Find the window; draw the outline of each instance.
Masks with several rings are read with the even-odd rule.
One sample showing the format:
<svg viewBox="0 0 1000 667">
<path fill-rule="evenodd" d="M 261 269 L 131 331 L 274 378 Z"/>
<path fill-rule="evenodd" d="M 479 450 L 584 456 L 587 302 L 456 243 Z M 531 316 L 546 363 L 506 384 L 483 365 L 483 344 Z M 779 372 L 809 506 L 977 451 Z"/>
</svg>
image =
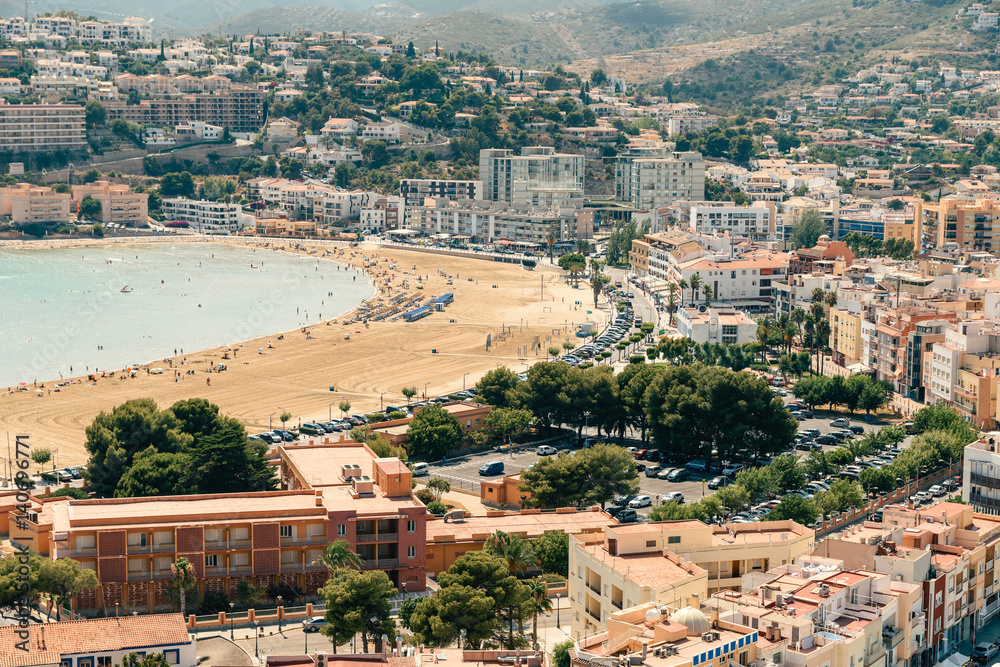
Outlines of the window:
<svg viewBox="0 0 1000 667">
<path fill-rule="evenodd" d="M 292 538 L 292 525 L 281 525 L 280 528 L 280 538 Z"/>
<path fill-rule="evenodd" d="M 679 536 L 668 536 L 668 544 L 676 544 L 681 542 L 681 537 Z"/>
<path fill-rule="evenodd" d="M 408 546 L 407 549 L 407 557 L 413 559 L 411 558 L 416 558 L 416 546 Z"/>
<path fill-rule="evenodd" d="M 654 548 L 658 545 L 657 544 L 656 540 L 647 540 L 646 543 L 646 547 L 649 548 Z"/>
<path fill-rule="evenodd" d="M 93 667 L 93 659 L 89 657 L 87 658 L 79 658 L 77 661 L 77 667 Z"/>
<path fill-rule="evenodd" d="M 164 656 L 167 663 L 173 665 L 179 664 L 179 652 L 178 648 L 173 650 L 164 650 Z"/>
<path fill-rule="evenodd" d="M 410 521 L 407 521 L 407 532 L 410 533 L 415 533 L 416 531 L 416 521 L 412 520 L 408 520 Z"/>
<path fill-rule="evenodd" d="M 205 556 L 205 566 L 213 568 L 218 566 L 218 556 L 215 554 L 209 554 Z"/>
<path fill-rule="evenodd" d="M 346 536 L 347 531 L 346 530 L 346 524 L 338 524 L 337 529 L 337 535 L 338 537 L 342 537 Z"/>
<path fill-rule="evenodd" d="M 99 656 L 96 658 L 97 662 L 97 667 L 112 667 L 113 663 L 111 656 Z"/>
</svg>

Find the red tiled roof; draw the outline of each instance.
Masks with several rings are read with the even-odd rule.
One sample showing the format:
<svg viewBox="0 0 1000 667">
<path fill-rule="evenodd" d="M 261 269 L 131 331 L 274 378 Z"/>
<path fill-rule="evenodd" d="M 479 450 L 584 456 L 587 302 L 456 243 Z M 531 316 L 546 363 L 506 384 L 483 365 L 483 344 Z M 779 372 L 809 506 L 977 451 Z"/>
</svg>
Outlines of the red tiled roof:
<svg viewBox="0 0 1000 667">
<path fill-rule="evenodd" d="M 16 626 L 0 626 L 0 667 L 24 667 L 59 664 L 63 655 L 93 653 L 157 647 L 161 650 L 165 647 L 189 644 L 191 640 L 182 616 L 176 613 L 136 616 L 124 616 L 117 618 L 93 619 L 34 625 L 28 626 L 30 635 L 27 653 L 17 648 L 16 644 L 23 641 L 16 633 L 21 629 Z"/>
</svg>

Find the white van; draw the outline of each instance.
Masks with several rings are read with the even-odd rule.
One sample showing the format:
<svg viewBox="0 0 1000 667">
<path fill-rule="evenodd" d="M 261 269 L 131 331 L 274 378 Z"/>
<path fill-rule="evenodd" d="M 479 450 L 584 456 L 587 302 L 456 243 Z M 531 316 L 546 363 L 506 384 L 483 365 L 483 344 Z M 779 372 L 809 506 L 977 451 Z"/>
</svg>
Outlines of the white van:
<svg viewBox="0 0 1000 667">
<path fill-rule="evenodd" d="M 421 462 L 417 462 L 412 465 L 412 472 L 413 476 L 424 476 L 429 474 L 429 468 L 427 463 Z"/>
</svg>

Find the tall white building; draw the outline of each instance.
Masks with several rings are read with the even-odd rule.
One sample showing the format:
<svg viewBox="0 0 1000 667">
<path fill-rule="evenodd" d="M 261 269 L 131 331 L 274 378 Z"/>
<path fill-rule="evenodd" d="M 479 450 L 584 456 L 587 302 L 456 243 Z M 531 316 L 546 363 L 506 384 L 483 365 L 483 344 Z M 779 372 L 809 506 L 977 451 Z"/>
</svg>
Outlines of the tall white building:
<svg viewBox="0 0 1000 667">
<path fill-rule="evenodd" d="M 0 102 L 0 151 L 27 152 L 82 149 L 87 147 L 85 128 L 84 108 L 80 105 L 64 104 L 31 104 L 13 105 Z"/>
<path fill-rule="evenodd" d="M 545 207 L 571 205 L 573 200 L 582 198 L 584 189 L 585 161 L 582 155 L 558 153 L 552 147 L 523 147 L 519 156 L 509 149 L 484 149 L 480 151 L 480 177 L 484 191 L 483 199 L 518 205 L 528 205 Z"/>
<path fill-rule="evenodd" d="M 483 182 L 476 180 L 469 181 L 437 179 L 400 179 L 400 195 L 406 200 L 406 204 L 411 206 L 422 205 L 427 197 L 438 198 L 445 198 L 451 200 L 483 200 Z"/>
<path fill-rule="evenodd" d="M 573 207 L 540 207 L 476 201 L 472 200 L 452 201 L 445 199 L 428 199 L 423 206 L 408 207 L 406 213 L 406 228 L 416 230 L 425 235 L 443 234 L 469 237 L 475 242 L 492 242 L 500 239 L 515 242 L 544 243 L 549 234 L 553 234 L 559 242 L 578 237 L 579 220 L 584 211 Z"/>
<path fill-rule="evenodd" d="M 973 507 L 974 511 L 995 515 L 1000 514 L 1000 431 L 986 433 L 981 439 L 966 446 L 964 452 L 962 500 Z"/>
<path fill-rule="evenodd" d="M 249 217 L 242 210 L 240 204 L 232 204 L 202 200 L 191 200 L 184 198 L 163 199 L 162 206 L 162 212 L 168 222 L 183 221 L 189 223 L 191 229 L 206 234 L 228 234 L 237 232 L 249 224 Z"/>
<path fill-rule="evenodd" d="M 149 43 L 153 42 L 152 33 L 152 25 L 144 19 L 136 17 L 129 17 L 120 23 L 116 23 L 92 21 L 84 21 L 79 23 L 80 42 L 85 45 L 96 44 L 121 45 L 132 43 Z"/>
<path fill-rule="evenodd" d="M 776 240 L 776 206 L 771 202 L 756 202 L 750 206 L 735 206 L 728 202 L 700 202 L 690 207 L 690 229 L 695 232 L 704 234 L 727 233 L 732 237 L 743 237 L 758 241 Z"/>
<path fill-rule="evenodd" d="M 620 199 L 638 209 L 649 209 L 668 205 L 676 201 L 704 201 L 705 173 L 705 164 L 701 154 L 696 152 L 674 152 L 667 156 L 657 157 L 637 157 L 620 161 L 616 170 L 616 190 Z"/>
</svg>

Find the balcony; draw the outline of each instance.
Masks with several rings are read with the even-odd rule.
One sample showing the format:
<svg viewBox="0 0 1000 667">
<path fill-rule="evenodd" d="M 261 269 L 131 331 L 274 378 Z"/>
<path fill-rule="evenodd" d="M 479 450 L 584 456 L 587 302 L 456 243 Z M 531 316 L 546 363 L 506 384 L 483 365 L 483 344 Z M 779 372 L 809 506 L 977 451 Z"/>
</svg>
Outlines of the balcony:
<svg viewBox="0 0 1000 667">
<path fill-rule="evenodd" d="M 155 544 L 152 549 L 152 553 L 172 553 L 176 551 L 176 546 L 174 542 L 165 543 Z"/>
<path fill-rule="evenodd" d="M 363 560 L 361 567 L 365 570 L 376 569 L 389 569 L 398 567 L 398 559 L 392 558 L 378 558 L 380 559 Z"/>
<path fill-rule="evenodd" d="M 903 638 L 903 631 L 901 627 L 884 626 L 882 630 L 882 638 L 885 649 L 889 650 L 893 649 L 900 644 Z"/>
<path fill-rule="evenodd" d="M 865 661 L 865 666 L 868 667 L 876 664 L 883 660 L 887 654 L 885 648 L 881 645 L 877 645 L 877 648 L 869 653 Z"/>
<path fill-rule="evenodd" d="M 248 539 L 243 539 L 241 540 L 230 540 L 229 545 L 229 549 L 247 549 L 251 548 L 252 544 L 252 540 Z"/>
<path fill-rule="evenodd" d="M 152 573 L 149 571 L 129 571 L 128 576 L 128 582 L 139 581 L 148 581 L 152 579 Z"/>
<path fill-rule="evenodd" d="M 357 541 L 360 543 L 383 542 L 398 542 L 398 533 L 393 532 L 391 533 L 385 532 L 387 533 L 367 534 L 357 534 Z"/>
<path fill-rule="evenodd" d="M 97 551 L 96 547 L 90 547 L 88 548 L 78 548 L 72 551 L 70 555 L 74 558 L 85 557 L 97 557 Z"/>
<path fill-rule="evenodd" d="M 223 540 L 218 540 L 214 541 L 204 541 L 204 551 L 218 551 L 227 549 L 227 542 Z"/>
<path fill-rule="evenodd" d="M 129 544 L 127 547 L 127 554 L 131 555 L 134 554 L 147 554 L 151 553 L 151 549 L 150 545 L 141 545 L 137 544 L 135 545 Z"/>
<path fill-rule="evenodd" d="M 281 538 L 281 546 L 287 546 L 312 545 L 327 545 L 327 539 L 325 535 L 318 535 L 318 536 L 287 538 Z"/>
<path fill-rule="evenodd" d="M 599 595 L 601 595 L 601 592 L 600 585 L 596 585 L 596 586 L 593 584 L 588 582 L 587 586 L 590 590 Z"/>
</svg>

